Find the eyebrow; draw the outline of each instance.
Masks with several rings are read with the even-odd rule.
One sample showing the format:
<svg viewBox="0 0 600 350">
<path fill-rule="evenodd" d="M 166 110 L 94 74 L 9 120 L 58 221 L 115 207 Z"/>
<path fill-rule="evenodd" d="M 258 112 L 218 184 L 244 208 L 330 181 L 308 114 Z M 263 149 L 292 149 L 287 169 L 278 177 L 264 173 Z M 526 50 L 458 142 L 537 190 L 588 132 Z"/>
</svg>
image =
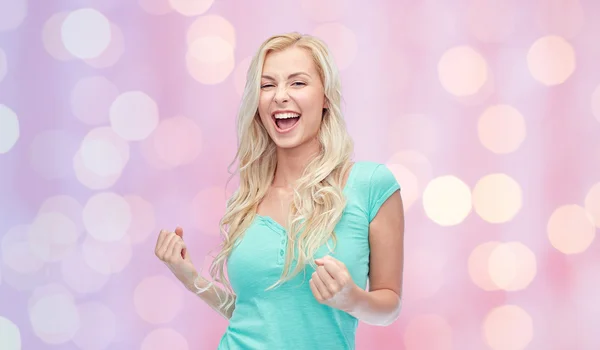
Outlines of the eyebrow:
<svg viewBox="0 0 600 350">
<path fill-rule="evenodd" d="M 302 72 L 295 72 L 297 73 L 293 73 L 288 76 L 288 80 L 292 78 L 297 77 L 303 75 L 304 75 L 310 78 L 310 76 L 308 73 Z M 274 78 L 268 75 L 262 75 L 262 78 L 265 79 L 271 80 L 275 80 Z"/>
</svg>

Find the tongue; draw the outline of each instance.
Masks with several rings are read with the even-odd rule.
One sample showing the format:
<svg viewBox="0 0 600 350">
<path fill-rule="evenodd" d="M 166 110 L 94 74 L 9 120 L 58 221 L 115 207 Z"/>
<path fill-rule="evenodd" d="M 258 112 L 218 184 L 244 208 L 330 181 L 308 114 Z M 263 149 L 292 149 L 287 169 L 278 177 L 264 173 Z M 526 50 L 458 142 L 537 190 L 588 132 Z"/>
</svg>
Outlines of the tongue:
<svg viewBox="0 0 600 350">
<path fill-rule="evenodd" d="M 279 128 L 283 130 L 284 130 L 288 129 L 292 127 L 298 122 L 299 118 L 300 117 L 294 117 L 296 118 L 278 119 L 277 118 L 276 123 Z"/>
</svg>

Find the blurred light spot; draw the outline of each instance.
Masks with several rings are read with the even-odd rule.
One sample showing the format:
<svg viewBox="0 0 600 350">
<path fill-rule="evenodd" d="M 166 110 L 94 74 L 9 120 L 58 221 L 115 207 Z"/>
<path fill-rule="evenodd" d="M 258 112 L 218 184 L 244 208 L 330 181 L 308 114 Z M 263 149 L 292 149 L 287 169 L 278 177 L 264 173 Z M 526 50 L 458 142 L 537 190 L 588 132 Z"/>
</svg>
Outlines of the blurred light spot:
<svg viewBox="0 0 600 350">
<path fill-rule="evenodd" d="M 0 316 L 0 349 L 7 350 L 21 350 L 22 348 L 21 336 L 20 331 L 17 325 L 10 320 L 4 317 Z"/>
<path fill-rule="evenodd" d="M 486 43 L 496 43 L 501 42 L 507 39 L 514 33 L 517 15 L 517 9 L 515 1 L 506 1 L 470 0 L 467 15 L 467 19 L 470 31 L 479 40 Z"/>
<path fill-rule="evenodd" d="M 585 24 L 585 15 L 582 7 L 580 1 L 576 0 L 547 1 L 538 1 L 535 16 L 535 21 L 538 27 L 542 32 L 554 34 L 569 38 L 575 37 L 581 30 Z"/>
<path fill-rule="evenodd" d="M 29 225 L 19 225 L 11 228 L 5 233 L 3 235 L 1 241 L 1 257 L 4 264 L 15 272 L 24 274 L 39 271 L 44 265 L 44 261 L 34 254 L 28 240 L 27 233 L 29 230 Z"/>
<path fill-rule="evenodd" d="M 169 278 L 159 275 L 157 276 L 147 277 L 136 286 L 134 292 L 134 304 L 137 314 L 145 321 L 154 324 L 161 324 L 171 322 L 179 313 L 183 307 L 183 293 L 185 289 L 178 280 L 174 279 L 175 277 Z M 165 294 L 169 298 L 164 298 Z M 162 300 L 158 304 L 157 300 Z"/>
<path fill-rule="evenodd" d="M 480 140 L 484 147 L 493 152 L 499 154 L 505 154 L 513 152 L 517 150 L 525 139 L 526 133 L 526 125 L 523 117 L 520 112 L 513 107 L 508 105 L 494 105 L 486 109 L 479 118 L 478 127 L 478 135 Z"/>
<path fill-rule="evenodd" d="M 493 241 L 481 244 L 474 248 L 470 254 L 468 260 L 468 269 L 469 275 L 474 284 L 485 291 L 491 291 L 498 290 L 498 287 L 491 278 L 489 266 L 490 257 L 495 248 L 501 245 L 501 243 Z"/>
<path fill-rule="evenodd" d="M 66 49 L 73 55 L 82 59 L 90 59 L 100 56 L 109 45 L 111 40 L 111 32 L 110 23 L 104 15 L 95 9 L 87 8 L 85 9 L 79 9 L 69 13 L 62 23 L 61 32 L 62 41 Z"/>
<path fill-rule="evenodd" d="M 183 15 L 188 16 L 195 16 L 200 15 L 206 12 L 213 4 L 213 0 L 196 0 L 192 1 L 188 0 L 169 0 L 171 7 L 177 12 Z"/>
<path fill-rule="evenodd" d="M 213 36 L 207 36 L 196 39 L 189 46 L 186 56 L 186 61 L 188 72 L 194 79 L 203 84 L 211 85 L 220 83 L 226 79 L 233 70 L 235 64 L 234 51 L 233 47 L 225 40 L 219 37 Z"/>
<path fill-rule="evenodd" d="M 301 0 L 301 7 L 303 11 L 308 17 L 314 21 L 319 22 L 330 22 L 338 20 L 341 16 L 345 8 L 345 0 Z"/>
<path fill-rule="evenodd" d="M 104 192 L 93 195 L 86 203 L 83 210 L 83 222 L 89 234 L 99 241 L 106 242 L 113 242 L 121 240 L 126 234 L 131 222 L 131 211 L 128 202 L 118 194 L 110 192 Z"/>
<path fill-rule="evenodd" d="M 471 192 L 468 186 L 462 181 L 456 177 L 451 175 L 434 178 L 426 187 L 423 194 L 423 205 L 427 216 L 436 223 L 442 226 L 452 226 L 461 223 L 469 214 L 471 210 Z"/>
<path fill-rule="evenodd" d="M 387 165 L 389 169 L 394 175 L 396 179 L 400 185 L 402 189 L 402 198 L 405 211 L 408 210 L 420 196 L 420 190 L 418 180 L 415 174 L 414 174 L 408 169 L 402 165 L 398 164 L 392 164 L 388 163 Z"/>
<path fill-rule="evenodd" d="M 172 12 L 173 9 L 170 4 L 168 0 L 138 0 L 138 3 L 142 9 L 146 12 L 150 14 L 157 15 L 163 15 Z"/>
<path fill-rule="evenodd" d="M 149 165 L 156 169 L 161 169 L 161 170 L 174 168 L 174 166 L 166 162 L 159 157 L 156 151 L 155 142 L 156 134 L 152 133 L 149 137 L 139 142 L 139 149 L 141 154 Z"/>
<path fill-rule="evenodd" d="M 109 112 L 112 102 L 116 99 L 119 94 L 117 87 L 109 80 L 101 75 L 81 78 L 75 85 L 70 95 L 71 109 L 74 115 L 80 120 L 86 124 L 91 125 L 96 125 L 107 124 L 109 120 Z"/>
<path fill-rule="evenodd" d="M 35 334 L 46 343 L 55 345 L 67 343 L 71 340 L 77 331 L 80 325 L 80 317 L 72 295 L 65 291 L 41 289 L 30 298 L 29 307 L 29 316 L 31 324 Z"/>
<path fill-rule="evenodd" d="M 127 140 L 132 141 L 138 141 L 147 138 L 154 130 L 158 124 L 159 120 L 159 113 L 158 106 L 152 98 L 143 92 L 139 91 L 130 91 L 121 94 L 115 99 L 110 108 L 110 120 L 112 128 L 118 135 Z"/>
<path fill-rule="evenodd" d="M 116 317 L 113 311 L 103 304 L 97 301 L 93 301 L 78 305 L 78 312 L 80 316 L 80 326 L 72 340 L 81 350 L 100 350 L 109 348 L 116 335 Z"/>
<path fill-rule="evenodd" d="M 116 135 L 114 131 L 107 127 L 99 127 L 91 131 L 86 135 L 81 143 L 78 153 L 81 157 L 84 167 L 94 174 L 100 177 L 119 176 L 129 159 L 129 147 L 128 143 Z"/>
<path fill-rule="evenodd" d="M 505 305 L 493 309 L 487 315 L 484 321 L 483 328 L 484 338 L 489 347 L 495 350 L 518 350 L 525 349 L 531 341 L 533 337 L 533 322 L 531 316 L 520 307 L 513 305 Z"/>
<path fill-rule="evenodd" d="M 545 85 L 557 85 L 566 81 L 573 73 L 576 67 L 576 62 L 574 48 L 563 38 L 558 36 L 550 35 L 536 40 L 530 48 L 527 55 L 527 61 L 529 70 L 534 79 Z"/>
<path fill-rule="evenodd" d="M 595 224 L 592 215 L 579 205 L 564 205 L 554 210 L 549 219 L 547 226 L 547 232 L 550 242 L 554 248 L 565 254 L 575 254 L 583 252 L 591 245 L 595 237 Z"/>
<path fill-rule="evenodd" d="M 212 235 L 220 235 L 219 221 L 225 213 L 227 199 L 225 189 L 221 187 L 211 187 L 201 191 L 193 198 L 191 208 L 191 217 L 194 218 L 193 223 L 194 227 L 200 229 L 201 233 Z"/>
<path fill-rule="evenodd" d="M 597 228 L 600 228 L 600 181 L 591 187 L 585 198 L 585 208 L 587 212 L 591 215 L 595 224 Z"/>
<path fill-rule="evenodd" d="M 440 128 L 439 123 L 429 116 L 420 114 L 408 114 L 394 119 L 388 130 L 389 148 L 393 150 L 408 149 L 415 149 L 427 153 L 433 153 L 438 149 L 438 145 L 440 138 Z"/>
<path fill-rule="evenodd" d="M 55 130 L 45 130 L 36 135 L 32 141 L 30 147 L 30 162 L 32 169 L 44 178 L 50 180 L 66 178 L 72 174 L 72 159 L 77 150 L 79 145 L 79 141 L 76 137 L 65 130 L 53 129 Z"/>
<path fill-rule="evenodd" d="M 320 25 L 313 30 L 312 35 L 313 35 L 325 41 L 334 58 L 339 70 L 343 70 L 349 67 L 355 59 L 358 51 L 358 45 L 356 36 L 351 29 L 339 23 L 327 23 Z"/>
<path fill-rule="evenodd" d="M 490 174 L 481 178 L 473 188 L 472 199 L 474 210 L 482 219 L 491 223 L 503 223 L 512 220 L 522 207 L 522 192 L 518 183 L 506 174 Z"/>
<path fill-rule="evenodd" d="M 201 151 L 202 147 L 202 133 L 198 125 L 192 119 L 181 116 L 176 116 L 162 121 L 158 126 L 153 137 L 155 149 L 159 158 L 163 161 L 173 166 L 177 166 L 191 163 L 197 158 Z"/>
<path fill-rule="evenodd" d="M 20 136 L 20 131 L 18 118 L 14 111 L 4 105 L 0 104 L 0 154 L 6 153 L 11 150 L 16 143 Z"/>
<path fill-rule="evenodd" d="M 419 315 L 411 319 L 406 327 L 404 337 L 404 344 L 407 350 L 448 350 L 453 349 L 453 345 L 452 330 L 448 322 L 440 316 L 435 314 L 428 314 L 424 315 Z"/>
<path fill-rule="evenodd" d="M 118 273 L 124 270 L 126 266 L 130 263 L 132 256 L 132 249 L 129 237 L 126 236 L 117 241 L 109 242 L 104 242 L 98 241 L 88 235 L 82 245 L 82 251 L 85 261 L 91 268 L 100 273 L 107 275 Z"/>
<path fill-rule="evenodd" d="M 73 159 L 73 165 L 77 179 L 81 183 L 85 186 L 91 189 L 95 190 L 106 189 L 112 186 L 120 178 L 120 174 L 111 175 L 106 177 L 96 174 L 87 168 L 84 164 L 84 162 L 80 152 L 78 151 Z"/>
<path fill-rule="evenodd" d="M 189 27 L 187 33 L 187 44 L 191 45 L 198 39 L 205 37 L 218 37 L 226 41 L 232 49 L 236 47 L 236 38 L 234 26 L 226 19 L 218 15 L 210 15 L 202 16 L 195 20 Z"/>
<path fill-rule="evenodd" d="M 7 58 L 5 53 L 0 47 L 0 81 L 1 83 L 7 73 L 8 67 Z"/>
<path fill-rule="evenodd" d="M 123 197 L 128 203 L 130 207 L 132 219 L 128 234 L 132 244 L 139 244 L 145 242 L 148 237 L 156 228 L 156 223 L 155 212 L 152 204 L 141 197 L 136 195 L 128 195 Z M 157 230 L 156 234 L 158 234 Z"/>
<path fill-rule="evenodd" d="M 61 261 L 61 270 L 62 278 L 67 285 L 74 291 L 80 294 L 94 293 L 99 291 L 109 282 L 110 275 L 100 273 L 90 267 L 86 262 L 81 249 L 76 249 Z"/>
<path fill-rule="evenodd" d="M 591 104 L 592 112 L 596 119 L 600 122 L 600 85 L 598 85 L 595 89 L 592 94 L 592 99 Z"/>
<path fill-rule="evenodd" d="M 496 245 L 490 254 L 488 262 L 489 274 L 493 282 L 501 289 L 508 291 L 517 291 L 527 288 L 535 276 L 537 271 L 537 267 L 536 258 L 533 252 L 526 246 L 519 242 L 511 242 Z"/>
<path fill-rule="evenodd" d="M 84 230 L 82 218 L 82 214 L 83 206 L 75 199 L 67 195 L 58 195 L 49 197 L 40 205 L 39 213 L 54 212 L 60 213 L 66 216 L 76 227 L 78 234 L 83 232 Z"/>
<path fill-rule="evenodd" d="M 447 252 L 439 250 L 434 250 L 430 249 L 412 249 L 406 252 L 406 266 L 404 278 L 408 282 L 403 289 L 403 300 L 408 303 L 433 297 L 439 290 L 446 280 L 446 275 L 443 270 L 447 263 Z"/>
<path fill-rule="evenodd" d="M 45 50 L 54 58 L 58 60 L 65 61 L 71 60 L 75 58 L 66 48 L 62 40 L 61 32 L 62 24 L 69 14 L 69 12 L 60 12 L 51 16 L 44 24 L 42 31 L 42 39 Z"/>
<path fill-rule="evenodd" d="M 75 248 L 79 235 L 76 225 L 69 218 L 63 214 L 58 212 L 44 212 L 38 214 L 29 228 L 28 233 L 28 239 L 32 252 L 40 259 L 46 262 L 56 262 L 61 260 Z"/>
<path fill-rule="evenodd" d="M 247 78 L 247 72 L 249 68 L 252 58 L 250 55 L 242 60 L 236 65 L 235 70 L 233 76 L 233 81 L 235 90 L 239 97 L 242 97 L 244 92 L 245 87 Z M 599 114 L 600 116 L 600 111 Z"/>
<path fill-rule="evenodd" d="M 168 328 L 160 328 L 152 331 L 143 339 L 141 345 L 140 350 L 162 350 L 166 349 L 187 350 L 189 349 L 188 343 L 184 336 L 172 329 Z"/>
<path fill-rule="evenodd" d="M 27 0 L 4 0 L 0 2 L 0 32 L 4 32 L 13 30 L 17 28 L 22 23 L 25 18 L 27 14 L 28 8 L 28 4 Z"/>
<path fill-rule="evenodd" d="M 110 24 L 111 37 L 111 41 L 108 47 L 97 57 L 90 59 L 84 60 L 87 64 L 94 68 L 104 68 L 114 66 L 119 60 L 123 54 L 125 50 L 125 41 L 124 36 L 121 30 L 114 22 Z"/>
<path fill-rule="evenodd" d="M 467 46 L 459 46 L 448 49 L 442 56 L 438 64 L 438 73 L 441 84 L 448 92 L 456 96 L 466 96 L 476 94 L 484 85 L 488 77 L 488 69 L 486 61 L 483 56 L 472 48 Z"/>
</svg>

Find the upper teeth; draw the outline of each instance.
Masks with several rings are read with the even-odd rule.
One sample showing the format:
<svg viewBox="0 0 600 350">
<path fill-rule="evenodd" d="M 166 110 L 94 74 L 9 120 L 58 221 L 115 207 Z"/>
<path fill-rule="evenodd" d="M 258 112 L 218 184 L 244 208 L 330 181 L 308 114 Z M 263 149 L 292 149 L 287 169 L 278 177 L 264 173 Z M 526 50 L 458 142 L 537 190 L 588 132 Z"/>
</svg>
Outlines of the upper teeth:
<svg viewBox="0 0 600 350">
<path fill-rule="evenodd" d="M 274 117 L 277 119 L 282 119 L 295 118 L 300 116 L 300 114 L 292 113 L 278 113 L 277 115 L 276 113 Z"/>
</svg>

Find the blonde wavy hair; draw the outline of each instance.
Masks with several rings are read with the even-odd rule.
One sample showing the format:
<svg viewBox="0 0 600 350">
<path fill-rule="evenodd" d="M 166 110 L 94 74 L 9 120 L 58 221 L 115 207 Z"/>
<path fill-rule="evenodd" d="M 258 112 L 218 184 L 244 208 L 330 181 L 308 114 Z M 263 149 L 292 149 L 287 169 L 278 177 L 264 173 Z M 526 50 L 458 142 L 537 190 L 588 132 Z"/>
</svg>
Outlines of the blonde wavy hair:
<svg viewBox="0 0 600 350">
<path fill-rule="evenodd" d="M 323 85 L 327 107 L 324 111 L 318 135 L 321 150 L 309 163 L 295 185 L 288 220 L 288 241 L 286 258 L 281 278 L 270 289 L 290 279 L 303 270 L 307 263 L 314 264 L 312 257 L 318 249 L 330 239 L 336 242 L 334 228 L 342 215 L 346 202 L 343 192 L 343 182 L 352 165 L 353 143 L 348 133 L 341 112 L 341 84 L 338 71 L 328 47 L 319 38 L 294 32 L 270 37 L 262 44 L 250 63 L 244 92 L 238 116 L 238 150 L 232 165 L 237 162 L 237 169 L 232 175 L 239 174 L 239 186 L 227 202 L 226 211 L 220 222 L 220 229 L 224 239 L 219 250 L 210 267 L 210 275 L 214 281 L 220 283 L 226 288 L 227 296 L 222 304 L 230 306 L 234 301 L 231 286 L 224 272 L 228 257 L 256 216 L 258 205 L 265 196 L 273 180 L 277 163 L 276 146 L 268 134 L 261 121 L 258 110 L 262 70 L 265 58 L 270 52 L 281 51 L 293 46 L 305 49 L 311 54 Z M 298 261 L 292 271 L 292 262 L 295 257 Z"/>
</svg>

